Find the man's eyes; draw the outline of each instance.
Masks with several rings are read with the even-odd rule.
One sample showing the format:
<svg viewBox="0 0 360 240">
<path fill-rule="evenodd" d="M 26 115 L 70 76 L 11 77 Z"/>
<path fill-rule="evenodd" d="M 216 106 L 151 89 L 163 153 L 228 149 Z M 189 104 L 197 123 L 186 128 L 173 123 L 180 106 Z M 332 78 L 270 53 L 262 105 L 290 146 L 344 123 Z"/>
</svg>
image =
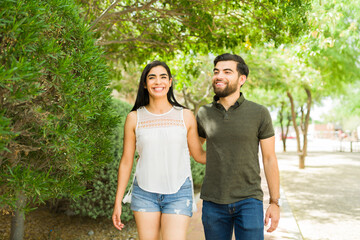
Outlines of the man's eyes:
<svg viewBox="0 0 360 240">
<path fill-rule="evenodd" d="M 230 74 L 233 72 L 229 71 L 224 71 L 225 74 Z M 215 75 L 219 74 L 219 71 L 214 71 L 213 74 Z"/>
</svg>

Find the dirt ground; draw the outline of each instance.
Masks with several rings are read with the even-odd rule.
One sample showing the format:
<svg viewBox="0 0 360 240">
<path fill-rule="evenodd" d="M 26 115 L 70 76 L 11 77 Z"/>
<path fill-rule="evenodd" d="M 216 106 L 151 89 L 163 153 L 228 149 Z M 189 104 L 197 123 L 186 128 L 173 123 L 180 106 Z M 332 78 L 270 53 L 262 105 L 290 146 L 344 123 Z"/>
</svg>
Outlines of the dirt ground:
<svg viewBox="0 0 360 240">
<path fill-rule="evenodd" d="M 111 221 L 112 220 L 104 218 L 94 220 L 89 218 L 74 216 L 70 217 L 62 213 L 53 213 L 44 207 L 31 212 L 26 216 L 25 223 L 25 230 L 24 239 L 29 240 L 40 240 L 44 239 L 51 240 L 80 240 L 84 239 L 91 240 L 137 240 L 137 235 L 136 226 L 134 221 L 131 221 L 125 224 L 125 228 L 121 232 L 114 228 Z M 0 211 L 0 240 L 10 239 L 11 214 L 7 213 L 4 211 Z"/>
</svg>

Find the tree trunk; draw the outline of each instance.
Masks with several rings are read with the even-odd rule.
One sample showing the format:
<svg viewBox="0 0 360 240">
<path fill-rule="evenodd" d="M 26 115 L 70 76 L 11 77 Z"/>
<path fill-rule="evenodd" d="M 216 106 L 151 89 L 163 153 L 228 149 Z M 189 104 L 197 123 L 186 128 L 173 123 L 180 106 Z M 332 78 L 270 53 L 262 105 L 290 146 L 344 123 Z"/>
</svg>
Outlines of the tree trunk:
<svg viewBox="0 0 360 240">
<path fill-rule="evenodd" d="M 199 110 L 201 105 L 200 104 L 196 104 L 195 106 L 194 104 L 194 115 L 196 116 Z"/>
<path fill-rule="evenodd" d="M 17 195 L 16 209 L 11 221 L 11 231 L 10 240 L 23 240 L 24 230 L 25 215 L 24 208 L 26 204 L 26 198 L 23 192 L 19 191 Z"/>
<path fill-rule="evenodd" d="M 283 152 L 286 152 L 286 135 L 282 142 L 283 144 Z"/>
<path fill-rule="evenodd" d="M 281 130 L 281 138 L 283 145 L 283 152 L 286 152 L 286 137 L 288 136 L 285 136 L 283 121 L 284 104 L 286 103 L 282 102 L 281 103 L 281 107 L 279 113 L 279 119 Z"/>
<path fill-rule="evenodd" d="M 293 125 L 294 129 L 296 133 L 297 147 L 297 152 L 299 153 L 303 152 L 301 150 L 300 135 L 298 127 L 296 120 L 296 118 L 295 107 L 293 98 L 290 92 L 287 92 L 287 95 L 290 101 L 291 107 L 291 113 Z"/>
<path fill-rule="evenodd" d="M 299 160 L 299 167 L 301 168 L 305 168 L 305 158 L 307 155 L 307 149 L 308 141 L 307 136 L 310 118 L 310 112 L 312 103 L 312 99 L 311 92 L 308 88 L 305 87 L 305 91 L 307 95 L 307 103 L 306 110 L 307 110 L 304 123 L 303 130 L 303 147 L 301 156 Z"/>
<path fill-rule="evenodd" d="M 285 135 L 285 139 L 283 143 L 284 144 L 283 148 L 284 146 L 284 152 L 286 152 L 286 140 L 289 132 L 289 128 L 291 123 L 291 114 L 290 116 L 289 112 L 287 112 L 287 122 Z"/>
<path fill-rule="evenodd" d="M 307 95 L 307 104 L 305 120 L 303 114 L 301 115 L 302 122 L 300 127 L 302 128 L 303 136 L 303 146 L 301 150 L 300 135 L 299 130 L 296 121 L 296 116 L 294 103 L 293 98 L 290 92 L 286 92 L 290 100 L 291 106 L 291 110 L 293 125 L 296 133 L 297 143 L 297 148 L 299 156 L 299 168 L 304 170 L 305 166 L 305 158 L 307 154 L 307 135 L 310 117 L 310 113 L 312 101 L 311 91 L 307 88 L 305 87 L 304 89 Z"/>
<path fill-rule="evenodd" d="M 305 167 L 305 157 L 304 153 L 300 153 L 299 156 L 299 167 L 300 169 L 304 169 Z"/>
</svg>

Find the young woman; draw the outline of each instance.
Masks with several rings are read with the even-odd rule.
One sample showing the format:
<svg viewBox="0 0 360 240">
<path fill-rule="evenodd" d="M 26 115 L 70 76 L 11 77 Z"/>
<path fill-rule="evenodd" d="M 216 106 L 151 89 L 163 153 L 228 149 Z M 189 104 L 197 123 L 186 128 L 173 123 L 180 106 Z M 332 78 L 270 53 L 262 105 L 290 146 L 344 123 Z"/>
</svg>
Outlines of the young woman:
<svg viewBox="0 0 360 240">
<path fill-rule="evenodd" d="M 124 139 L 123 152 L 119 167 L 117 192 L 112 220 L 115 227 L 120 230 L 125 226 L 120 220 L 122 206 L 121 202 L 124 196 L 125 189 L 129 180 L 133 164 L 135 149 L 140 154 L 133 183 L 131 197 L 131 208 L 134 214 L 140 240 L 160 239 L 160 234 L 163 240 L 186 240 L 186 232 L 192 212 L 196 207 L 193 197 L 193 186 L 190 165 L 190 151 L 195 160 L 201 163 L 206 163 L 205 153 L 201 146 L 197 131 L 197 124 L 193 113 L 189 110 L 183 108 L 176 100 L 173 93 L 172 76 L 169 68 L 164 62 L 154 61 L 146 66 L 141 76 L 136 101 L 132 110 L 127 116 L 124 128 Z"/>
</svg>

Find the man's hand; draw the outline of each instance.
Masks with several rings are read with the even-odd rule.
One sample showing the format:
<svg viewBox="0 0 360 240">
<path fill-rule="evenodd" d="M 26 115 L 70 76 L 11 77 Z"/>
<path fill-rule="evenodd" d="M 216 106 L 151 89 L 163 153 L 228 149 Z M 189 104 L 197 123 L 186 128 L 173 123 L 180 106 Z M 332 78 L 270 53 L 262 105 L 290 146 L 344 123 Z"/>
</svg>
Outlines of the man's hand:
<svg viewBox="0 0 360 240">
<path fill-rule="evenodd" d="M 120 219 L 122 210 L 121 203 L 119 207 L 117 206 L 114 207 L 113 215 L 112 216 L 112 220 L 114 225 L 118 230 L 122 230 L 124 228 L 124 224 L 121 221 L 121 217 Z"/>
<path fill-rule="evenodd" d="M 266 231 L 269 232 L 273 232 L 278 226 L 278 225 L 280 218 L 280 207 L 275 204 L 270 204 L 270 205 L 267 210 L 265 216 L 265 226 L 268 226 L 269 222 L 269 219 L 271 219 L 271 223 L 270 228 Z"/>
</svg>

